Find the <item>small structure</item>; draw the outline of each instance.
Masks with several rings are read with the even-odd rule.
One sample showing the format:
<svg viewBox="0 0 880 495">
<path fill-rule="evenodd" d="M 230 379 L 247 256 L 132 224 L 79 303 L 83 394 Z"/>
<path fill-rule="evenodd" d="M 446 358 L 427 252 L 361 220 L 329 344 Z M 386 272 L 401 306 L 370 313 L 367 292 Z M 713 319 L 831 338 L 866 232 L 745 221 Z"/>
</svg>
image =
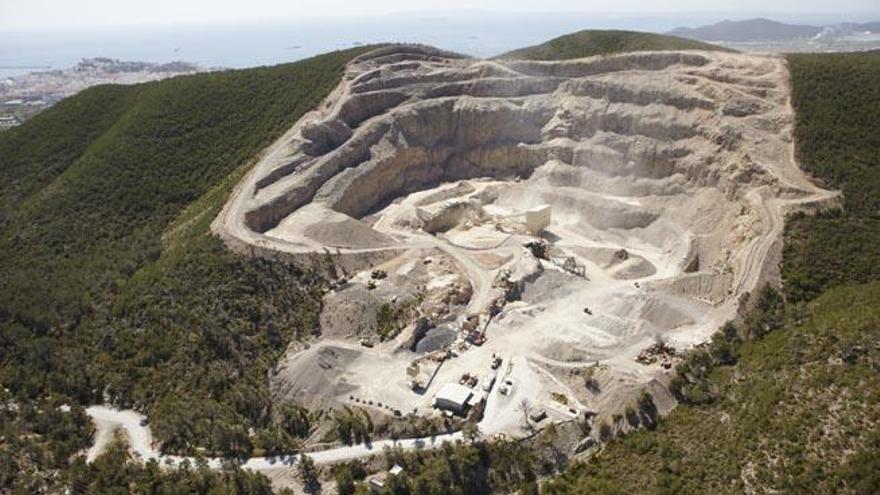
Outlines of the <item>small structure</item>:
<svg viewBox="0 0 880 495">
<path fill-rule="evenodd" d="M 469 388 L 474 388 L 478 382 L 478 378 L 474 375 L 469 373 L 464 373 L 458 383 L 465 386 Z"/>
<path fill-rule="evenodd" d="M 470 343 L 474 345 L 480 346 L 484 344 L 486 340 L 485 334 L 479 330 L 474 330 L 467 333 L 466 340 Z"/>
<path fill-rule="evenodd" d="M 478 327 L 480 322 L 480 318 L 479 314 L 475 314 L 468 316 L 462 325 L 462 329 L 467 332 L 475 331 Z"/>
<path fill-rule="evenodd" d="M 551 224 L 551 206 L 545 204 L 530 209 L 525 212 L 526 230 L 530 233 L 534 235 L 538 234 Z"/>
<path fill-rule="evenodd" d="M 464 414 L 468 406 L 468 402 L 474 394 L 471 388 L 455 383 L 446 383 L 435 396 L 432 406 L 438 409 L 452 412 L 458 414 Z"/>
<path fill-rule="evenodd" d="M 369 478 L 368 482 L 371 489 L 374 493 L 381 493 L 389 477 L 397 476 L 405 470 L 402 467 L 396 464 L 386 473 L 379 473 Z"/>
<path fill-rule="evenodd" d="M 369 485 L 371 489 L 374 493 L 381 493 L 386 483 L 388 475 L 387 473 L 379 473 L 369 478 Z"/>
<path fill-rule="evenodd" d="M 8 128 L 18 126 L 21 122 L 14 116 L 0 116 L 0 128 Z"/>
<path fill-rule="evenodd" d="M 541 409 L 532 409 L 529 415 L 529 419 L 533 422 L 540 422 L 546 418 L 547 414 L 545 409 L 539 408 Z"/>
</svg>

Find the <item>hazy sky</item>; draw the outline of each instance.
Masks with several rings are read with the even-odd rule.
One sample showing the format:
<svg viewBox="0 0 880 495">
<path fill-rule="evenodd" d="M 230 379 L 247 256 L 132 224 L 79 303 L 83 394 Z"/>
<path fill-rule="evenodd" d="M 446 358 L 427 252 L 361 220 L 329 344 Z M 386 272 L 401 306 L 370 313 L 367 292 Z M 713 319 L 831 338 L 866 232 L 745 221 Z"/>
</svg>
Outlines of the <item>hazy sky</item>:
<svg viewBox="0 0 880 495">
<path fill-rule="evenodd" d="M 765 13 L 792 16 L 829 13 L 838 16 L 849 14 L 879 12 L 878 0 L 836 0 L 832 2 L 812 0 L 719 0 L 708 2 L 704 0 L 674 0 L 663 2 L 647 0 L 615 0 L 611 1 L 569 0 L 341 0 L 0 0 L 0 30 L 16 30 L 74 28 L 204 22 L 241 22 L 265 20 L 287 20 L 348 15 L 378 15 L 401 12 L 429 12 L 473 9 L 529 12 L 534 11 L 556 11 L 594 13 L 619 13 L 628 15 L 693 12 L 724 13 L 736 18 L 737 14 Z"/>
</svg>

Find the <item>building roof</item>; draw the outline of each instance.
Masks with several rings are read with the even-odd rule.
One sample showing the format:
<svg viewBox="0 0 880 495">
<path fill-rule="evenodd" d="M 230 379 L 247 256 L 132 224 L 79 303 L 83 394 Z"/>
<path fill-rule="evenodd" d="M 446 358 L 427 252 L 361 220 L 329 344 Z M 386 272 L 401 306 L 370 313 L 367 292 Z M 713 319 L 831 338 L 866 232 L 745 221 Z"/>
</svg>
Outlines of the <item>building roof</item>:
<svg viewBox="0 0 880 495">
<path fill-rule="evenodd" d="M 449 382 L 440 389 L 435 396 L 435 403 L 438 401 L 445 401 L 463 406 L 467 403 L 468 399 L 473 395 L 473 390 L 465 386 L 453 382 Z"/>
<path fill-rule="evenodd" d="M 536 213 L 551 209 L 551 206 L 548 204 L 540 204 L 525 211 L 528 213 Z"/>
<path fill-rule="evenodd" d="M 374 486 L 380 489 L 384 487 L 387 476 L 387 473 L 379 473 L 369 478 L 369 483 Z"/>
</svg>

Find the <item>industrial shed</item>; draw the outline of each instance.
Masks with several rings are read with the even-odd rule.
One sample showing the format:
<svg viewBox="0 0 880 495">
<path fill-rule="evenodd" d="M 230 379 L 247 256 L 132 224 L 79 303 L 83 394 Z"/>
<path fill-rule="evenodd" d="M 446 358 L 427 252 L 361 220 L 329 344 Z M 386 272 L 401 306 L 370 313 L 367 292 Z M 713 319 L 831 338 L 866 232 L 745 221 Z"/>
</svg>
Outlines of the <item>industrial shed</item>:
<svg viewBox="0 0 880 495">
<path fill-rule="evenodd" d="M 438 409 L 450 411 L 459 414 L 463 414 L 466 410 L 473 395 L 473 390 L 465 386 L 450 382 L 444 385 L 436 395 L 433 402 L 433 406 Z"/>
</svg>

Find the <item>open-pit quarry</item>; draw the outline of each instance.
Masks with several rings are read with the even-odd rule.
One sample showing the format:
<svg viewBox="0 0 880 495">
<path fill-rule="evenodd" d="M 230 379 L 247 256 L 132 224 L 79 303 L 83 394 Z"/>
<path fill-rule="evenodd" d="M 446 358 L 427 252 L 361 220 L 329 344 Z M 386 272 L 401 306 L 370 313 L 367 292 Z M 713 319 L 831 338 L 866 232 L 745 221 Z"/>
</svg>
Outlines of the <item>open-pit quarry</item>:
<svg viewBox="0 0 880 495">
<path fill-rule="evenodd" d="M 326 269 L 333 279 L 324 298 L 319 339 L 290 348 L 271 380 L 275 397 L 311 406 L 362 406 L 394 416 L 439 414 L 432 406 L 439 391 L 452 382 L 473 390 L 466 406 L 475 407 L 486 398 L 480 429 L 485 434 L 522 435 L 526 412 L 546 422 L 570 419 L 588 412 L 616 414 L 647 388 L 661 412 L 672 405 L 664 384 L 678 353 L 707 340 L 735 312 L 741 295 L 776 277 L 784 214 L 789 208 L 830 197 L 807 180 L 794 160 L 787 68 L 782 57 L 715 52 L 636 53 L 559 62 L 477 60 L 424 47 L 394 46 L 371 51 L 348 64 L 342 83 L 320 107 L 302 119 L 269 149 L 237 188 L 212 228 L 234 249 L 262 256 L 286 257 Z"/>
</svg>

